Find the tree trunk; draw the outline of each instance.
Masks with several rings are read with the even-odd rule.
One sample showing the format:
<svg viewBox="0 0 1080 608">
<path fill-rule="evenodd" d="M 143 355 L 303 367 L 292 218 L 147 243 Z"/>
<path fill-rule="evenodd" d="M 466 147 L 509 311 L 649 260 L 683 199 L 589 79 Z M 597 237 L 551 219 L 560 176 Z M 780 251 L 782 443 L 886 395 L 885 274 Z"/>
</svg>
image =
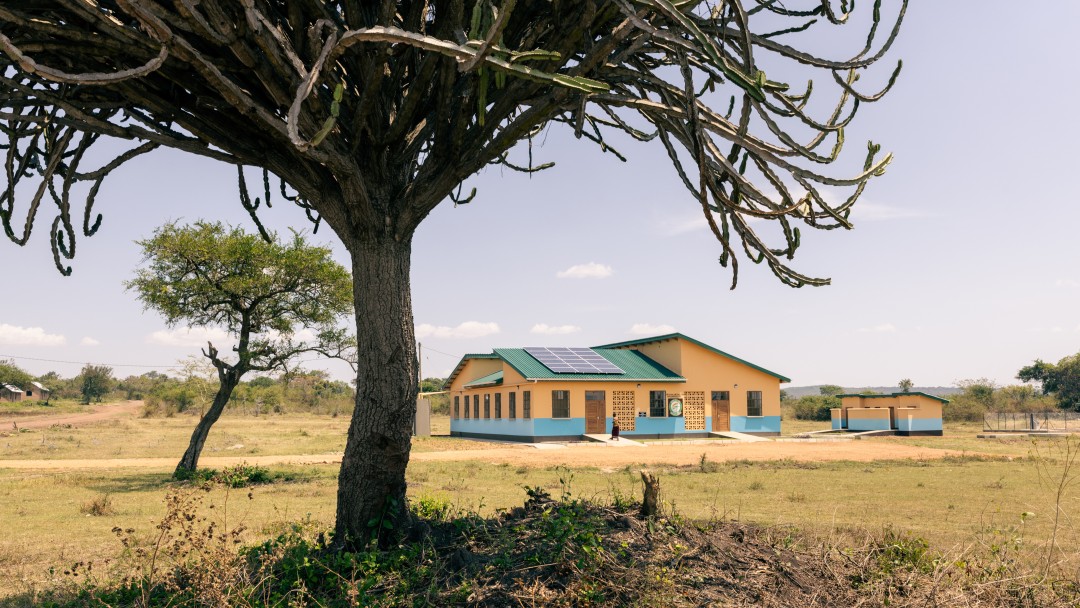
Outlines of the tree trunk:
<svg viewBox="0 0 1080 608">
<path fill-rule="evenodd" d="M 176 468 L 173 477 L 180 478 L 188 476 L 196 470 L 199 458 L 209 432 L 214 423 L 219 419 L 234 389 L 239 382 L 239 375 L 231 372 L 219 374 L 220 385 L 219 389 L 210 408 L 201 418 L 193 432 L 188 447 Z"/>
<path fill-rule="evenodd" d="M 389 236 L 378 236 L 365 241 L 353 240 L 351 246 L 358 353 L 356 399 L 339 477 L 335 544 L 342 547 L 362 545 L 373 538 L 385 542 L 405 520 L 405 473 L 411 446 L 411 430 L 415 416 L 418 381 L 410 282 L 411 240 L 399 241 Z"/>
<path fill-rule="evenodd" d="M 658 516 L 660 514 L 659 507 L 660 503 L 659 498 L 660 487 L 658 478 L 650 472 L 642 469 L 640 472 L 643 483 L 643 499 L 640 512 L 642 517 L 647 518 Z"/>
</svg>

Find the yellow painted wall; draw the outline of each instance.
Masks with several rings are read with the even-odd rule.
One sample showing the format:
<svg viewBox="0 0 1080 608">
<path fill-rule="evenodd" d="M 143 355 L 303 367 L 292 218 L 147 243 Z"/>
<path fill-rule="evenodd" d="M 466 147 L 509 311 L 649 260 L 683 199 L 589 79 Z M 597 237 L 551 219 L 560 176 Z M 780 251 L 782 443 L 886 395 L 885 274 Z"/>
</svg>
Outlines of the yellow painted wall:
<svg viewBox="0 0 1080 608">
<path fill-rule="evenodd" d="M 449 388 L 452 394 L 456 394 L 461 390 L 463 386 L 477 379 L 496 372 L 503 368 L 503 361 L 500 359 L 470 359 L 466 361 L 461 371 L 454 379 Z"/>
<path fill-rule="evenodd" d="M 905 416 L 909 414 L 916 418 L 942 418 L 942 405 L 941 401 L 917 394 L 899 394 L 901 395 L 863 397 L 859 396 L 849 396 L 841 398 L 841 407 L 845 410 L 853 408 L 873 408 L 880 407 L 887 408 L 891 407 L 897 409 L 904 408 Z"/>
<path fill-rule="evenodd" d="M 890 420 L 890 409 L 887 407 L 875 407 L 873 408 L 848 408 L 847 415 L 849 420 L 862 419 L 881 419 Z"/>
<path fill-rule="evenodd" d="M 685 376 L 682 372 L 683 364 L 682 358 L 683 352 L 682 346 L 683 342 L 675 338 L 641 345 L 623 347 L 622 350 L 635 350 L 650 358 L 678 374 Z"/>
<path fill-rule="evenodd" d="M 726 390 L 730 392 L 730 416 L 747 416 L 747 391 L 760 391 L 762 395 L 762 416 L 780 416 L 780 383 L 778 378 L 718 354 L 694 343 L 677 340 L 682 352 L 681 356 L 682 368 L 676 372 L 688 379 L 684 390 L 706 390 L 706 415 L 711 417 L 711 392 L 717 390 Z"/>
</svg>

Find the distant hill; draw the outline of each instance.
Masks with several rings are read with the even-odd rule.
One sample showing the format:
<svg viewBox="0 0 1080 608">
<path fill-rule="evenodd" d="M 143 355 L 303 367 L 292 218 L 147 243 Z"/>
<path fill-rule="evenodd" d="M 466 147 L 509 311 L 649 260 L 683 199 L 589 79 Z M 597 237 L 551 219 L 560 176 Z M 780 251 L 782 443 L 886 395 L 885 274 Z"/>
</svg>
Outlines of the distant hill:
<svg viewBox="0 0 1080 608">
<path fill-rule="evenodd" d="M 813 385 L 811 386 L 787 387 L 781 387 L 790 397 L 795 398 L 811 395 L 820 395 L 820 387 L 823 385 Z M 921 392 L 932 395 L 943 397 L 961 392 L 960 388 L 954 386 L 950 387 L 912 387 L 911 392 Z M 888 393 L 901 392 L 899 388 L 895 386 L 883 387 L 867 387 L 845 387 L 845 393 L 856 393 L 868 391 L 873 391 L 879 393 Z"/>
</svg>

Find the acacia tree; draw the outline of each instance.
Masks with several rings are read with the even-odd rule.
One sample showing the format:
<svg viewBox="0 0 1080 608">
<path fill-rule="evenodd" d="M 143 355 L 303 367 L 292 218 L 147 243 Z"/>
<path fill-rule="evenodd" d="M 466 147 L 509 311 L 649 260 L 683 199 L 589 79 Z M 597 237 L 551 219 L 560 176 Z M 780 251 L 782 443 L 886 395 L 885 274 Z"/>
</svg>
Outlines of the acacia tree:
<svg viewBox="0 0 1080 608">
<path fill-rule="evenodd" d="M 202 353 L 215 368 L 219 386 L 210 407 L 203 414 L 173 475 L 184 478 L 194 472 L 210 428 L 219 419 L 235 388 L 247 372 L 287 371 L 298 355 L 316 352 L 330 357 L 349 358 L 353 339 L 335 323 L 352 309 L 352 285 L 347 269 L 332 260 L 329 248 L 310 246 L 302 234 L 294 233 L 291 242 L 281 244 L 274 234 L 268 241 L 237 228 L 227 228 L 219 223 L 198 222 L 191 226 L 166 225 L 156 230 L 151 238 L 139 241 L 147 263 L 126 286 L 135 291 L 145 307 L 161 313 L 169 325 L 223 328 L 237 340 L 228 359 L 210 341 Z M 312 329 L 311 339 L 297 340 L 300 330 Z"/>
<path fill-rule="evenodd" d="M 67 273 L 77 237 L 93 235 L 102 220 L 93 205 L 103 179 L 128 160 L 165 146 L 238 166 L 240 200 L 253 216 L 277 180 L 282 194 L 336 231 L 352 257 L 359 357 L 356 403 L 339 479 L 336 539 L 369 538 L 369 526 L 401 514 L 418 379 L 409 280 L 412 237 L 421 221 L 444 199 L 467 203 L 475 193 L 460 197 L 462 181 L 492 163 L 531 173 L 551 165 L 533 163 L 531 146 L 515 146 L 555 124 L 615 155 L 611 133 L 662 145 L 718 242 L 720 264 L 731 267 L 734 288 L 740 256 L 765 265 L 788 286 L 827 284 L 790 267 L 804 225 L 819 229 L 850 228 L 849 212 L 866 185 L 891 159 L 871 142 L 859 168 L 844 176 L 824 170 L 840 156 L 845 130 L 863 103 L 878 100 L 895 81 L 899 64 L 878 91 L 862 91 L 855 81 L 886 54 L 900 28 L 907 0 L 855 14 L 854 0 L 381 0 L 41 0 L 0 5 L 0 116 L 5 122 L 7 187 L 0 201 L 0 218 L 10 240 L 23 245 L 38 218 L 52 202 L 50 241 L 58 268 Z M 849 21 L 859 23 L 852 54 L 835 59 L 806 49 Z M 101 166 L 86 168 L 87 150 L 104 137 L 131 141 L 130 149 Z M 262 200 L 248 194 L 244 166 L 262 169 Z M 804 79 L 792 86 L 766 76 L 763 66 Z M 778 228 L 771 240 L 759 233 L 755 218 Z M 23 180 L 29 203 L 16 209 L 13 202 Z M 85 196 L 72 203 L 80 184 Z"/>
<path fill-rule="evenodd" d="M 77 380 L 85 404 L 90 404 L 93 400 L 98 402 L 113 389 L 115 382 L 113 375 L 113 370 L 110 366 L 86 364 L 82 369 Z"/>
</svg>

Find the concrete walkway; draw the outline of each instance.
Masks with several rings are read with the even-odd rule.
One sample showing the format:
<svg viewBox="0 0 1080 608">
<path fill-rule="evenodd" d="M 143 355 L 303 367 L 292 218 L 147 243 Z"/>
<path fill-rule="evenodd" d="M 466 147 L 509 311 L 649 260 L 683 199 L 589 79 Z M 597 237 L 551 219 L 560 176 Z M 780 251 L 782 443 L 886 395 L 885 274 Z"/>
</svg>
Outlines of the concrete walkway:
<svg viewBox="0 0 1080 608">
<path fill-rule="evenodd" d="M 599 442 L 615 447 L 647 447 L 645 444 L 622 437 L 616 440 L 612 439 L 609 434 L 585 434 L 584 437 L 592 441 Z"/>
<path fill-rule="evenodd" d="M 730 431 L 714 431 L 709 433 L 710 436 L 715 436 L 730 439 L 734 439 L 749 442 L 755 442 L 770 441 L 770 439 L 757 436 L 745 433 Z"/>
</svg>

